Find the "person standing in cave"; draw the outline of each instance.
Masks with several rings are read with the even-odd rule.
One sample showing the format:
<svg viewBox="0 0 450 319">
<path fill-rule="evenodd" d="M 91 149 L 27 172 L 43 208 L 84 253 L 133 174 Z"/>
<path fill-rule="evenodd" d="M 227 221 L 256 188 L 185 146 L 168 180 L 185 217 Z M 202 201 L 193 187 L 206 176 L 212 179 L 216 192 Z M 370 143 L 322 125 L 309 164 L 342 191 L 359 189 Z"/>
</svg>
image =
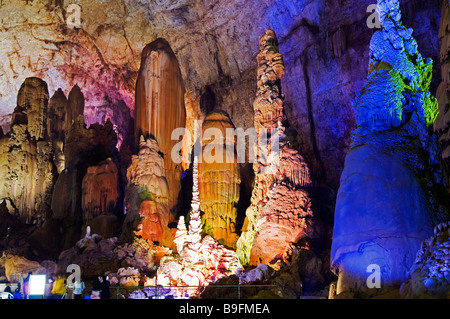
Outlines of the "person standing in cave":
<svg viewBox="0 0 450 319">
<path fill-rule="evenodd" d="M 74 284 L 73 290 L 74 298 L 75 299 L 82 299 L 82 294 L 85 287 L 85 286 L 84 282 L 80 280 L 76 280 Z"/>
<path fill-rule="evenodd" d="M 23 288 L 24 298 L 27 299 L 28 297 L 29 287 L 29 283 L 30 277 L 32 274 L 32 272 L 29 272 L 27 277 L 23 280 Z"/>
<path fill-rule="evenodd" d="M 107 277 L 108 276 L 103 276 L 101 284 L 101 294 L 100 292 L 101 299 L 109 299 L 110 297 L 110 293 L 109 289 L 110 287 L 110 283 Z"/>
</svg>

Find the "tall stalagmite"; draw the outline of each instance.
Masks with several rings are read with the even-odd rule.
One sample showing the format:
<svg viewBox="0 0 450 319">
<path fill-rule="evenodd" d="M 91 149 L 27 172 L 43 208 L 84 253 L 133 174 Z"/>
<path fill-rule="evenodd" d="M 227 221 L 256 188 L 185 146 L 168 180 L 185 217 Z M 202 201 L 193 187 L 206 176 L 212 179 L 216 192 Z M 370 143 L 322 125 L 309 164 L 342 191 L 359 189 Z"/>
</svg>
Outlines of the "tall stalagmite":
<svg viewBox="0 0 450 319">
<path fill-rule="evenodd" d="M 69 98 L 67 99 L 62 89 L 58 89 L 50 99 L 48 105 L 47 128 L 47 136 L 52 141 L 55 152 L 54 153 L 54 161 L 59 174 L 63 171 L 65 167 L 64 146 L 66 137 L 67 137 L 73 122 L 75 121 L 77 117 L 84 114 L 84 96 L 77 84 L 76 84 L 69 93 Z"/>
<path fill-rule="evenodd" d="M 17 104 L 13 114 L 10 133 L 8 143 L 7 161 L 2 168 L 3 174 L 1 192 L 3 197 L 9 199 L 19 213 L 22 221 L 34 222 L 50 213 L 50 206 L 54 175 L 53 156 L 52 144 L 46 140 L 47 134 L 46 130 L 48 98 L 47 84 L 39 78 L 27 78 L 18 93 Z"/>
<path fill-rule="evenodd" d="M 173 209 L 176 204 L 181 186 L 182 166 L 174 162 L 171 157 L 172 148 L 179 142 L 171 139 L 173 130 L 185 127 L 186 117 L 186 112 L 184 104 L 184 88 L 181 74 L 176 57 L 165 39 L 158 39 L 145 47 L 142 53 L 141 66 L 136 84 L 135 115 L 135 134 L 136 142 L 142 134 L 146 137 L 151 136 L 155 138 L 163 154 L 165 174 L 169 187 L 169 209 Z"/>
<path fill-rule="evenodd" d="M 380 14 L 382 29 L 374 33 L 370 45 L 370 63 L 367 83 L 357 98 L 355 111 L 357 123 L 350 150 L 347 155 L 336 202 L 331 261 L 332 268 L 338 276 L 337 294 L 345 292 L 358 292 L 360 296 L 380 293 L 398 286 L 404 281 L 423 240 L 432 234 L 433 226 L 432 209 L 435 202 L 427 197 L 434 191 L 427 187 L 431 184 L 439 185 L 439 181 L 432 181 L 439 174 L 434 174 L 432 169 L 436 160 L 436 142 L 428 133 L 427 126 L 432 125 L 436 117 L 437 107 L 436 101 L 428 92 L 432 71 L 432 59 L 422 59 L 415 40 L 412 36 L 412 30 L 402 26 L 399 0 L 379 0 L 377 10 Z M 381 289 L 368 289 L 367 278 L 375 268 L 382 281 Z"/>
<path fill-rule="evenodd" d="M 292 138 L 285 134 L 285 127 L 287 123 L 284 113 L 284 97 L 281 92 L 281 81 L 285 70 L 282 56 L 278 50 L 278 43 L 274 31 L 268 29 L 260 40 L 260 51 L 257 57 L 258 63 L 258 77 L 256 97 L 254 103 L 255 117 L 254 124 L 258 138 L 257 158 L 254 162 L 255 182 L 250 206 L 247 210 L 242 234 L 237 243 L 238 254 L 243 264 L 251 264 L 268 263 L 276 257 L 283 257 L 292 242 L 296 242 L 304 236 L 313 237 L 317 235 L 313 229 L 315 219 L 311 209 L 311 199 L 308 188 L 312 186 L 312 181 L 309 168 L 304 159 L 296 149 L 291 146 Z"/>
<path fill-rule="evenodd" d="M 199 176 L 199 186 L 201 209 L 204 213 L 203 218 L 205 222 L 205 232 L 226 246 L 235 248 L 238 237 L 236 233 L 236 226 L 237 206 L 239 199 L 240 174 L 235 149 L 235 141 L 234 136 L 227 136 L 227 129 L 235 129 L 227 113 L 220 111 L 215 111 L 208 114 L 204 120 L 202 126 L 202 161 L 198 164 Z M 214 135 L 207 134 L 209 132 Z"/>
</svg>

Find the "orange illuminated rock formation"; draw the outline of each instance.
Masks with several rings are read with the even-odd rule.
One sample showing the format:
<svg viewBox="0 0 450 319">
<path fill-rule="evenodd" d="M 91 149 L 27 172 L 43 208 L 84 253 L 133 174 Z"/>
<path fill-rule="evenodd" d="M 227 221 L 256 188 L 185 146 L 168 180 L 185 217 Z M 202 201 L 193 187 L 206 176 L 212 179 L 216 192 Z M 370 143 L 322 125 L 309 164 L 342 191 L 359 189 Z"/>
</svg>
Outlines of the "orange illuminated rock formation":
<svg viewBox="0 0 450 319">
<path fill-rule="evenodd" d="M 290 244 L 297 241 L 305 236 L 312 236 L 313 214 L 311 208 L 311 198 L 307 188 L 313 186 L 309 168 L 304 158 L 300 155 L 299 151 L 291 146 L 291 138 L 285 134 L 285 128 L 287 123 L 284 113 L 284 97 L 281 92 L 281 81 L 285 70 L 282 56 L 278 50 L 278 44 L 275 33 L 268 29 L 260 40 L 260 51 L 257 57 L 258 65 L 258 77 L 256 98 L 253 105 L 255 112 L 254 124 L 258 137 L 258 157 L 253 166 L 255 174 L 255 184 L 252 195 L 251 204 L 247 211 L 242 234 L 237 244 L 238 253 L 242 264 L 251 264 L 268 263 L 275 258 L 282 258 L 289 249 Z"/>
<path fill-rule="evenodd" d="M 83 220 L 87 222 L 104 213 L 111 213 L 113 212 L 118 201 L 118 170 L 111 158 L 109 158 L 96 166 L 88 167 L 87 172 L 82 181 L 82 200 Z"/>
<path fill-rule="evenodd" d="M 138 154 L 132 156 L 132 161 L 130 166 L 127 171 L 127 177 L 128 183 L 125 201 L 127 215 L 124 226 L 129 231 L 133 231 L 138 230 L 137 235 L 141 235 L 145 239 L 159 242 L 159 244 L 170 248 L 174 246 L 173 241 L 174 232 L 167 225 L 173 221 L 168 207 L 169 199 L 169 189 L 167 181 L 165 177 L 164 160 L 161 155 L 159 146 L 155 139 L 150 138 L 146 139 L 141 136 Z"/>
<path fill-rule="evenodd" d="M 181 73 L 175 56 L 168 43 L 164 39 L 159 39 L 145 47 L 142 53 L 141 67 L 139 73 L 136 84 L 135 113 L 135 137 L 138 138 L 142 135 L 146 137 L 150 136 L 156 139 L 164 158 L 164 175 L 167 180 L 169 191 L 169 199 L 168 206 L 170 210 L 176 205 L 179 192 L 181 188 L 180 182 L 182 174 L 182 168 L 181 163 L 175 163 L 171 156 L 171 151 L 178 141 L 171 139 L 173 131 L 178 128 L 184 128 L 186 123 L 186 113 L 184 105 L 184 90 Z"/>
<path fill-rule="evenodd" d="M 202 161 L 198 164 L 199 178 L 199 193 L 201 206 L 200 208 L 204 213 L 203 217 L 205 224 L 204 228 L 206 233 L 210 235 L 226 246 L 235 248 L 235 245 L 238 238 L 235 227 L 236 223 L 237 207 L 239 196 L 240 174 L 235 152 L 227 152 L 227 144 L 231 144 L 234 151 L 235 147 L 234 135 L 227 140 L 227 129 L 235 129 L 227 113 L 219 111 L 214 111 L 207 115 L 202 124 Z M 207 131 L 216 132 L 218 136 L 214 135 L 208 136 Z"/>
<path fill-rule="evenodd" d="M 161 218 L 158 212 L 156 202 L 148 200 L 144 200 L 140 205 L 139 214 L 142 218 L 142 222 L 136 234 L 142 236 L 142 238 L 150 240 L 157 245 L 162 244 L 163 234 L 163 228 Z"/>
</svg>

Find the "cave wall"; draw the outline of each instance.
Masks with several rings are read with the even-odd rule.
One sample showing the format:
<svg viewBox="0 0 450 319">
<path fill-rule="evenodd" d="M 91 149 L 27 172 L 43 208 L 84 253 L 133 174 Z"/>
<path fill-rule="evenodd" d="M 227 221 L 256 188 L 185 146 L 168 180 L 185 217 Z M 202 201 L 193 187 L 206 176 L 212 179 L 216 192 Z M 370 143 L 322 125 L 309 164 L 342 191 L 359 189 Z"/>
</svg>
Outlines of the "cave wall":
<svg viewBox="0 0 450 319">
<path fill-rule="evenodd" d="M 369 15 L 365 8 L 374 1 L 344 1 L 272 0 L 261 2 L 209 0 L 151 1 L 144 3 L 132 0 L 84 1 L 77 2 L 81 9 L 81 28 L 70 29 L 65 22 L 70 16 L 67 1 L 32 1 L 6 0 L 0 4 L 2 47 L 0 51 L 0 81 L 1 127 L 7 132 L 15 102 L 15 94 L 26 77 L 33 75 L 45 79 L 52 93 L 60 86 L 67 96 L 73 85 L 78 84 L 85 97 L 85 113 L 87 125 L 96 122 L 104 123 L 110 117 L 120 141 L 132 139 L 131 121 L 134 114 L 134 91 L 143 48 L 158 38 L 166 38 L 178 59 L 186 90 L 185 99 L 188 127 L 193 127 L 193 119 L 202 119 L 206 115 L 200 107 L 201 101 L 212 99 L 217 107 L 226 111 L 236 127 L 248 128 L 253 125 L 252 103 L 255 95 L 256 54 L 260 35 L 269 27 L 277 33 L 287 69 L 282 85 L 286 94 L 286 111 L 291 123 L 299 133 L 297 139 L 313 169 L 315 180 L 337 189 L 355 120 L 352 107 L 354 95 L 362 88 L 367 70 L 367 44 L 373 32 L 365 23 Z M 441 1 L 401 0 L 406 25 L 412 27 L 422 53 L 438 61 L 439 45 L 436 35 L 439 27 Z M 435 62 L 434 79 L 440 79 L 440 66 Z M 431 90 L 436 89 L 438 81 Z"/>
</svg>

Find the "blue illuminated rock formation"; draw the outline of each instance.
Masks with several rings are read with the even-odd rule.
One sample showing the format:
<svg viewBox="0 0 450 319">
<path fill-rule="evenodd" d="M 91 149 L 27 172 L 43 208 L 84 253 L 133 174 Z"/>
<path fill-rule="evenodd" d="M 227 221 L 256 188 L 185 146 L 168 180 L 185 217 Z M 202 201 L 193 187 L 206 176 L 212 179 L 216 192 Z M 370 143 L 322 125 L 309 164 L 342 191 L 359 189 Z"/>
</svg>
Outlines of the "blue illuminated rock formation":
<svg viewBox="0 0 450 319">
<path fill-rule="evenodd" d="M 398 286 L 406 280 L 408 271 L 423 240 L 432 234 L 435 208 L 429 186 L 432 179 L 440 178 L 432 170 L 437 162 L 436 140 L 428 132 L 428 128 L 434 121 L 437 115 L 437 101 L 428 91 L 431 79 L 432 60 L 423 60 L 411 30 L 402 25 L 398 0 L 378 0 L 378 9 L 382 29 L 374 34 L 370 44 L 370 63 L 367 83 L 356 99 L 355 108 L 357 127 L 353 136 L 351 148 L 346 157 L 337 198 L 331 255 L 331 268 L 339 276 L 337 293 L 348 292 L 370 295 L 382 292 L 386 288 Z M 381 289 L 368 289 L 367 279 L 371 274 L 367 268 L 374 264 L 380 266 Z"/>
</svg>

